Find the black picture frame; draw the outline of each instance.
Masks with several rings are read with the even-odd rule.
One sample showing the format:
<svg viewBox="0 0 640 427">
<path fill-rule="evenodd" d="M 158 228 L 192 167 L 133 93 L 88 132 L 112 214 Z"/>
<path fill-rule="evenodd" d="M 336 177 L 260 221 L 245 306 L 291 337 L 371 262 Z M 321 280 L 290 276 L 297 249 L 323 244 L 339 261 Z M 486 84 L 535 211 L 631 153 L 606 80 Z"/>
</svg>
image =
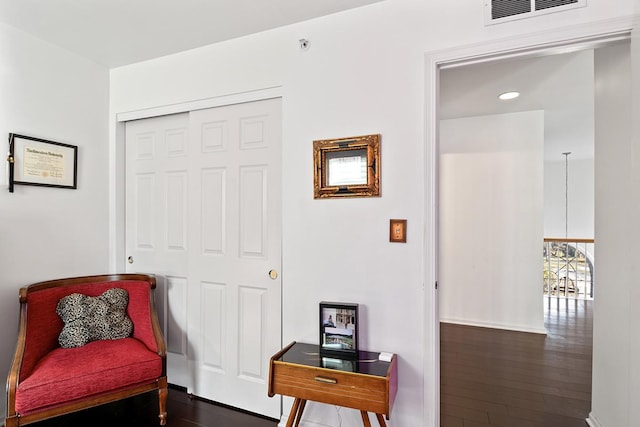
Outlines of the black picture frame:
<svg viewBox="0 0 640 427">
<path fill-rule="evenodd" d="M 9 166 L 9 191 L 13 193 L 15 184 L 74 189 L 77 189 L 77 177 L 78 147 L 76 146 L 24 135 L 9 133 L 9 154 L 8 158 Z"/>
<path fill-rule="evenodd" d="M 324 301 L 319 303 L 319 339 L 321 355 L 342 358 L 357 358 L 358 351 L 359 337 L 358 304 L 335 302 L 328 302 Z"/>
</svg>

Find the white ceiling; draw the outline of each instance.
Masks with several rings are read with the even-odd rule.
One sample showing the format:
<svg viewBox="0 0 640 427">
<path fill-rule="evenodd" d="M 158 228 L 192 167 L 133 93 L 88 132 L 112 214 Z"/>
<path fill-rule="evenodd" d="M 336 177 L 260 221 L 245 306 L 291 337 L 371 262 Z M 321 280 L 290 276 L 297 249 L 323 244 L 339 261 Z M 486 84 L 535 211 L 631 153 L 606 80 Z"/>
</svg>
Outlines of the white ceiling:
<svg viewBox="0 0 640 427">
<path fill-rule="evenodd" d="M 584 51 L 536 57 L 525 59 L 494 61 L 462 67 L 443 70 L 441 74 L 440 108 L 441 118 L 444 119 L 535 110 L 545 110 L 545 160 L 550 161 L 563 161 L 563 152 L 571 152 L 571 158 L 593 158 L 594 152 L 594 58 L 593 49 Z M 500 93 L 513 90 L 520 91 L 521 97 L 510 101 L 500 101 L 497 97 Z"/>
<path fill-rule="evenodd" d="M 377 2 L 382 0 L 0 0 L 0 21 L 111 68 L 171 54 L 318 17 Z"/>
<path fill-rule="evenodd" d="M 0 0 L 0 21 L 111 68 L 159 57 L 258 32 L 378 2 L 383 0 L 54 0 Z M 571 151 L 573 157 L 593 157 L 593 50 L 525 59 L 496 61 L 445 70 L 441 73 L 441 119 L 541 109 L 545 111 L 545 157 L 549 160 L 562 157 L 562 152 Z M 505 103 L 497 100 L 497 94 L 507 90 L 518 90 L 522 92 L 521 98 Z"/>
</svg>

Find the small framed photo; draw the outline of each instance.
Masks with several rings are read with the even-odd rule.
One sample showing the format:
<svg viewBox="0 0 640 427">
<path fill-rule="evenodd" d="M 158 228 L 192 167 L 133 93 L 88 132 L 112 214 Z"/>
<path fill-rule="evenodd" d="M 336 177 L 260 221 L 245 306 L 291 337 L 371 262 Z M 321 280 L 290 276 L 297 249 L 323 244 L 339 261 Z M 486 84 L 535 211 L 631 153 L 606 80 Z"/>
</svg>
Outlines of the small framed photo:
<svg viewBox="0 0 640 427">
<path fill-rule="evenodd" d="M 313 141 L 314 171 L 314 199 L 354 197 L 380 197 L 380 133 L 361 136 Z"/>
<path fill-rule="evenodd" d="M 319 307 L 320 321 L 320 346 L 321 354 L 337 357 L 353 358 L 357 358 L 358 350 L 358 304 L 330 302 L 321 302 Z"/>
<path fill-rule="evenodd" d="M 77 189 L 77 165 L 78 159 L 77 146 L 70 145 L 38 138 L 10 133 L 9 138 L 9 190 L 13 193 L 13 185 L 16 184 Z"/>
</svg>

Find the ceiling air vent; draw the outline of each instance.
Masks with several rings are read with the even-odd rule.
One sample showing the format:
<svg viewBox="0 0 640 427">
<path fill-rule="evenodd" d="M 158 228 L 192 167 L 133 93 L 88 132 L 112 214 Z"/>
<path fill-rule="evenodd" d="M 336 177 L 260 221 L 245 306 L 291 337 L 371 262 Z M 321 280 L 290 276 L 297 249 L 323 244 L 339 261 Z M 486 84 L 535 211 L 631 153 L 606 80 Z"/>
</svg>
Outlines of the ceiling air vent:
<svg viewBox="0 0 640 427">
<path fill-rule="evenodd" d="M 487 25 L 490 25 L 513 20 L 527 18 L 544 14 L 552 13 L 586 6 L 586 0 L 485 0 L 485 20 Z"/>
<path fill-rule="evenodd" d="M 521 14 L 531 12 L 532 10 L 531 0 L 492 0 L 491 5 L 491 19 L 499 19 L 507 17 Z"/>
</svg>

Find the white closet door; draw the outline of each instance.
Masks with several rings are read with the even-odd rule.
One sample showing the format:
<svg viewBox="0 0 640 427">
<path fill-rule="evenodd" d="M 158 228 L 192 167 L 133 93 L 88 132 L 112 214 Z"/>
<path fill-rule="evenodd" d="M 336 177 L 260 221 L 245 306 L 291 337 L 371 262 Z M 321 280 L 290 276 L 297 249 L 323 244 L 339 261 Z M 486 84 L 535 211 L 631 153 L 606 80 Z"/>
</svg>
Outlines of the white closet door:
<svg viewBox="0 0 640 427">
<path fill-rule="evenodd" d="M 186 118 L 188 139 L 183 155 L 178 153 L 181 146 L 174 138 L 174 156 L 166 160 L 170 166 L 163 167 L 164 159 L 153 160 L 162 177 L 153 179 L 142 161 L 127 162 L 127 245 L 131 249 L 129 234 L 152 236 L 163 245 L 148 249 L 150 261 L 135 252 L 131 270 L 145 270 L 166 275 L 167 303 L 167 338 L 172 361 L 168 382 L 186 386 L 191 393 L 218 402 L 276 418 L 280 418 L 280 400 L 267 397 L 269 357 L 281 348 L 281 146 L 281 103 L 279 98 L 190 112 Z M 185 128 L 169 122 L 161 133 L 172 136 Z M 148 209 L 149 221 L 140 221 L 130 210 Z M 136 122 L 127 125 L 127 144 L 130 138 L 130 129 Z M 138 257 L 146 262 L 141 267 Z M 157 206 L 164 206 L 162 214 Z"/>
<path fill-rule="evenodd" d="M 188 164 L 189 148 L 188 113 L 180 114 L 126 122 L 126 236 L 127 272 L 155 273 L 157 280 L 156 301 L 160 319 L 163 325 L 168 352 L 167 359 L 169 383 L 188 387 L 188 365 L 187 312 L 189 243 L 187 234 L 188 226 L 187 222 L 189 177 Z"/>
</svg>

